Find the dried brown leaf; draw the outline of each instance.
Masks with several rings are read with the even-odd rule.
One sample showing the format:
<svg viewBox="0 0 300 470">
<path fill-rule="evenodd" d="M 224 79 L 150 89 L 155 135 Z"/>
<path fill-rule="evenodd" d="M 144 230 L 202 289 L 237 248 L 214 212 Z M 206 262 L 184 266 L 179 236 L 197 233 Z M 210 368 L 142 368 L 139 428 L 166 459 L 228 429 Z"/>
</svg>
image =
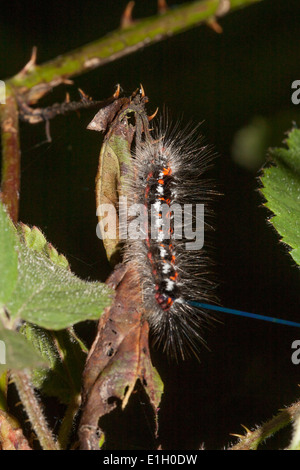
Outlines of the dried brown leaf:
<svg viewBox="0 0 300 470">
<path fill-rule="evenodd" d="M 116 285 L 116 297 L 113 305 L 100 320 L 98 334 L 90 353 L 86 366 L 84 376 L 84 390 L 83 394 L 84 408 L 79 431 L 82 449 L 98 449 L 99 433 L 98 422 L 100 418 L 118 406 L 125 408 L 138 380 L 143 386 L 149 398 L 157 423 L 157 409 L 162 395 L 163 387 L 157 371 L 152 365 L 149 352 L 148 339 L 149 328 L 147 322 L 143 320 L 140 287 L 134 267 L 121 265 L 117 267 L 109 283 Z"/>
</svg>

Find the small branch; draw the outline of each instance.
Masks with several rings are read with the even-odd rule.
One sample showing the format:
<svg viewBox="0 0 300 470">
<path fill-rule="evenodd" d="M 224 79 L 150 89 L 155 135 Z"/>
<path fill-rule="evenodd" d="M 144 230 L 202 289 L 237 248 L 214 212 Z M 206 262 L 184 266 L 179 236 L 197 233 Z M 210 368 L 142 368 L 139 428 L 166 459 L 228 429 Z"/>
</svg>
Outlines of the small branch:
<svg viewBox="0 0 300 470">
<path fill-rule="evenodd" d="M 40 405 L 34 392 L 31 382 L 29 373 L 26 371 L 11 371 L 11 377 L 17 388 L 20 398 L 32 425 L 41 445 L 44 450 L 59 450 L 59 445 L 55 442 L 51 432 L 49 429 Z"/>
<path fill-rule="evenodd" d="M 118 59 L 171 36 L 187 30 L 206 22 L 213 18 L 222 16 L 228 12 L 230 7 L 230 11 L 256 3 L 263 0 L 215 0 L 200 0 L 187 4 L 181 5 L 176 8 L 167 10 L 163 15 L 159 14 L 154 17 L 132 22 L 132 26 L 125 29 L 120 29 L 107 35 L 103 38 L 54 59 L 42 65 L 29 67 L 26 74 L 20 73 L 6 82 L 17 90 L 22 89 L 23 96 L 27 92 L 27 103 L 33 103 L 55 86 L 65 82 L 69 82 L 69 78 L 89 71 L 95 68 Z"/>
<path fill-rule="evenodd" d="M 300 408 L 300 401 L 296 403 L 285 409 L 280 411 L 276 416 L 269 421 L 258 428 L 254 431 L 247 431 L 247 435 L 243 436 L 242 435 L 239 443 L 229 448 L 228 450 L 256 450 L 259 444 L 269 437 L 295 420 L 299 416 Z"/>
<path fill-rule="evenodd" d="M 76 395 L 78 396 L 73 396 L 71 401 L 68 406 L 61 425 L 58 436 L 58 440 L 61 449 L 65 450 L 67 447 L 74 422 L 74 420 L 78 412 L 81 403 L 81 399 L 80 395 Z"/>
<path fill-rule="evenodd" d="M 19 137 L 18 112 L 16 98 L 9 92 L 9 88 L 7 91 L 6 104 L 0 106 L 0 120 L 2 143 L 2 170 L 1 193 L 1 198 L 3 203 L 6 207 L 11 218 L 15 224 L 18 220 L 20 184 L 20 148 Z"/>
<path fill-rule="evenodd" d="M 300 409 L 299 409 L 294 420 L 293 425 L 294 430 L 293 431 L 293 436 L 289 448 L 288 446 L 288 450 L 300 450 Z"/>
<path fill-rule="evenodd" d="M 72 102 L 68 100 L 62 103 L 56 103 L 48 107 L 44 108 L 33 108 L 29 106 L 18 96 L 18 101 L 20 109 L 20 119 L 31 124 L 36 124 L 42 122 L 46 122 L 54 118 L 59 115 L 65 115 L 69 113 L 83 109 L 97 108 L 99 109 L 109 104 L 114 101 L 114 97 L 108 98 L 110 99 L 100 101 L 86 100 L 76 101 Z"/>
</svg>

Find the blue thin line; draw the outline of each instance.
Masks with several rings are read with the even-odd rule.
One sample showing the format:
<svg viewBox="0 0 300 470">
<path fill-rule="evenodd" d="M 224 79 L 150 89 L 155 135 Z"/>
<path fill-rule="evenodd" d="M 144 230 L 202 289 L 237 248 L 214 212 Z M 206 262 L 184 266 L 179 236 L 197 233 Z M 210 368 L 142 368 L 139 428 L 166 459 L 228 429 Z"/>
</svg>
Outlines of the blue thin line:
<svg viewBox="0 0 300 470">
<path fill-rule="evenodd" d="M 192 301 L 188 302 L 194 306 L 203 308 L 232 314 L 262 320 L 280 324 L 288 325 L 289 326 L 300 327 L 300 323 L 295 322 L 291 321 L 263 315 L 251 313 L 238 310 L 221 307 L 203 303 Z"/>
</svg>

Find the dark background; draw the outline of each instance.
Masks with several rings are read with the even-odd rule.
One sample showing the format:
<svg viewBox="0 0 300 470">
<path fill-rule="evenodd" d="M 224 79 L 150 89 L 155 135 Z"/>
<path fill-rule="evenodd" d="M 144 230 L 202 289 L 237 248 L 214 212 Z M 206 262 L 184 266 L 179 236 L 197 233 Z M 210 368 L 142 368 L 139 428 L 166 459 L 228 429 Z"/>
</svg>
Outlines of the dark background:
<svg viewBox="0 0 300 470">
<path fill-rule="evenodd" d="M 279 146 L 293 121 L 300 122 L 299 108 L 291 103 L 291 82 L 300 78 L 299 1 L 265 0 L 260 3 L 230 14 L 221 20 L 224 31 L 220 36 L 204 25 L 157 44 L 77 78 L 68 90 L 74 100 L 78 99 L 77 86 L 96 99 L 103 99 L 111 95 L 119 82 L 128 95 L 142 83 L 150 99 L 149 114 L 165 103 L 174 118 L 203 123 L 200 129 L 219 154 L 212 175 L 224 195 L 216 206 L 215 256 L 219 298 L 221 305 L 251 312 L 299 321 L 299 271 L 273 228 L 267 223 L 268 213 L 262 206 L 263 201 L 257 190 L 259 163 L 250 170 L 232 160 L 232 147 L 237 131 L 260 115 L 269 129 L 266 145 Z M 300 337 L 300 332 L 295 328 L 223 314 L 218 317 L 222 321 L 205 334 L 210 351 L 202 348 L 200 364 L 193 360 L 179 365 L 169 363 L 163 354 L 154 351 L 153 359 L 166 385 L 160 413 L 160 440 L 164 449 L 196 449 L 203 443 L 207 449 L 221 449 L 234 439 L 229 433 L 243 433 L 241 422 L 250 428 L 268 419 L 281 408 L 297 399 L 300 367 L 291 363 L 291 342 Z M 44 125 L 31 126 L 21 123 L 22 157 L 22 174 L 20 218 L 24 223 L 40 227 L 51 242 L 68 257 L 74 272 L 83 278 L 105 280 L 110 270 L 103 250 L 95 232 L 96 224 L 94 194 L 94 181 L 102 136 L 98 133 L 85 130 L 93 115 L 93 110 L 58 118 L 51 122 L 52 143 L 45 143 Z M 100 37 L 117 28 L 126 1 L 73 0 L 40 2 L 11 0 L 0 3 L 0 78 L 4 79 L 17 73 L 28 60 L 34 45 L 38 46 L 38 64 Z M 113 431 L 108 437 L 108 449 L 151 448 L 154 444 L 151 416 L 144 397 L 139 393 L 123 417 L 116 413 L 109 418 Z M 156 14 L 156 1 L 137 0 L 134 12 L 136 18 Z M 68 87 L 59 87 L 43 100 L 44 105 L 63 100 Z M 281 448 L 288 443 L 289 433 L 278 435 L 268 446 Z M 170 0 L 169 5 L 176 6 L 176 2 Z"/>
</svg>

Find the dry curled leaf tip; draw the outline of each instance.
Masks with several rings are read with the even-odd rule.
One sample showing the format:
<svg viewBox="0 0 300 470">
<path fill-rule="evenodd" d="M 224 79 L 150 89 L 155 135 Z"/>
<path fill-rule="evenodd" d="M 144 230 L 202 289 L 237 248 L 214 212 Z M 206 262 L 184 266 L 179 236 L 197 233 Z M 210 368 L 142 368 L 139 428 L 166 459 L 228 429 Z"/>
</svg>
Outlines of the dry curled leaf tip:
<svg viewBox="0 0 300 470">
<path fill-rule="evenodd" d="M 148 116 L 148 120 L 149 122 L 154 119 L 158 112 L 159 108 L 157 107 L 154 113 L 150 116 Z"/>
<path fill-rule="evenodd" d="M 142 84 L 140 84 L 140 93 L 142 98 L 146 97 L 145 96 L 145 92 L 144 88 Z"/>
<path fill-rule="evenodd" d="M 117 84 L 116 90 L 114 94 L 113 93 L 113 98 L 116 99 L 119 97 L 121 89 L 120 84 Z"/>
</svg>

